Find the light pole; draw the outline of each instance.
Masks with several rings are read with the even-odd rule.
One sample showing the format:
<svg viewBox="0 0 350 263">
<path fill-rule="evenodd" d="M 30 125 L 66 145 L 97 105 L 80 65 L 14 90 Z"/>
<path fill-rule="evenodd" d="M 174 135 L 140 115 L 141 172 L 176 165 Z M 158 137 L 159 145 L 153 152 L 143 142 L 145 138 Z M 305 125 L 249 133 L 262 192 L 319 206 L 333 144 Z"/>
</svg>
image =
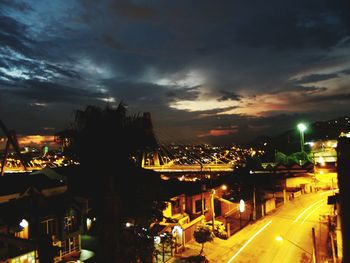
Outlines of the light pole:
<svg viewBox="0 0 350 263">
<path fill-rule="evenodd" d="M 201 210 L 203 217 L 204 215 L 205 207 L 204 200 L 204 196 L 203 194 L 206 190 L 206 186 L 207 185 L 203 184 L 201 186 Z"/>
<path fill-rule="evenodd" d="M 211 192 L 211 208 L 212 212 L 211 210 L 212 222 L 212 230 L 214 233 L 215 229 L 215 217 L 214 202 L 215 189 L 212 189 Z"/>
<path fill-rule="evenodd" d="M 297 126 L 298 130 L 299 128 L 300 134 L 300 140 L 301 152 L 304 152 L 304 132 L 307 128 L 305 124 L 301 123 L 300 122 Z"/>
</svg>

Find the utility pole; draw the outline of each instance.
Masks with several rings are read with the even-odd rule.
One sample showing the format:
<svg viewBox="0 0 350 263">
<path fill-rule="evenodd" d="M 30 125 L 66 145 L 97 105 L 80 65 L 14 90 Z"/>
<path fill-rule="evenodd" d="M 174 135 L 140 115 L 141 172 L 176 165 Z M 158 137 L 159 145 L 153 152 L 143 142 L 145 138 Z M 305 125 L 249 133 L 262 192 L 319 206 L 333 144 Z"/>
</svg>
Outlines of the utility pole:
<svg viewBox="0 0 350 263">
<path fill-rule="evenodd" d="M 318 262 L 317 259 L 316 245 L 315 230 L 316 229 L 312 228 L 312 232 L 313 248 L 313 262 L 316 263 Z"/>
<path fill-rule="evenodd" d="M 256 219 L 256 188 L 254 184 L 253 193 L 253 221 L 257 220 Z"/>
<path fill-rule="evenodd" d="M 204 197 L 203 192 L 206 191 L 206 186 L 207 185 L 203 184 L 201 186 L 201 205 L 202 215 L 204 216 L 205 205 L 204 204 Z"/>
<path fill-rule="evenodd" d="M 215 216 L 214 201 L 215 189 L 212 189 L 211 192 L 211 202 L 212 218 L 212 230 L 214 233 L 215 227 Z"/>
</svg>

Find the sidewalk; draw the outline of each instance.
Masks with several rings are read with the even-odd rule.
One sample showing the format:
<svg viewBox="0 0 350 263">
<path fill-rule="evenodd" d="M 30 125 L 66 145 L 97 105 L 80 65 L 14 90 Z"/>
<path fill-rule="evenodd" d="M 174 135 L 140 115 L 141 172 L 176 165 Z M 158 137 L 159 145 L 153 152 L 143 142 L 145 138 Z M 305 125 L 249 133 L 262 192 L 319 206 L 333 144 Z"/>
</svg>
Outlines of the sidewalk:
<svg viewBox="0 0 350 263">
<path fill-rule="evenodd" d="M 217 260 L 216 255 L 219 249 L 222 248 L 228 249 L 227 245 L 228 241 L 226 240 L 222 240 L 218 238 L 214 238 L 216 239 L 213 242 L 209 242 L 205 243 L 204 248 L 203 254 L 209 262 L 217 262 L 213 260 L 214 256 L 216 261 Z M 198 256 L 201 249 L 201 245 L 193 240 L 186 244 L 186 246 L 185 251 L 169 260 L 168 262 L 173 262 L 177 263 L 184 262 L 189 262 L 191 261 L 185 259 L 192 256 Z"/>
<path fill-rule="evenodd" d="M 232 236 L 226 240 L 215 238 L 213 242 L 209 242 L 205 243 L 204 248 L 203 254 L 207 260 L 211 263 L 227 263 L 234 254 L 240 249 L 253 233 L 254 233 L 263 225 L 268 221 L 269 216 L 266 217 L 251 223 L 241 230 L 237 232 Z M 193 240 L 186 244 L 185 249 L 181 254 L 176 255 L 166 263 L 180 263 L 199 262 L 197 261 L 191 261 L 185 258 L 196 256 L 198 256 L 201 249 L 201 245 L 194 240 Z"/>
</svg>

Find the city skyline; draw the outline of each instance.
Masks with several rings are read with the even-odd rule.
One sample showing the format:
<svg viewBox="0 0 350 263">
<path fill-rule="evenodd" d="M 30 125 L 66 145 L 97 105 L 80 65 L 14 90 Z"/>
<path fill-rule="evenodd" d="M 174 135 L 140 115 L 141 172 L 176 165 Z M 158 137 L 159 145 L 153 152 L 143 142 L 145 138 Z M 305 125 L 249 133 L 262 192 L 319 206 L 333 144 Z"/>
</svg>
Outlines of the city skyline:
<svg viewBox="0 0 350 263">
<path fill-rule="evenodd" d="M 73 119 L 73 110 L 84 109 L 88 104 L 114 107 L 122 102 L 128 105 L 129 113 L 151 112 L 156 135 L 161 139 L 178 141 L 224 143 L 232 143 L 248 141 L 259 135 L 268 134 L 274 135 L 294 127 L 300 120 L 321 121 L 349 114 L 350 38 L 349 4 L 345 1 L 332 2 L 328 1 L 289 2 L 273 1 L 268 5 L 260 1 L 223 1 L 219 3 L 204 1 L 199 4 L 187 1 L 178 1 L 171 3 L 152 1 L 79 1 L 7 1 L 0 2 L 0 41 L 0 105 L 1 119 L 20 135 L 51 135 L 67 127 Z"/>
</svg>

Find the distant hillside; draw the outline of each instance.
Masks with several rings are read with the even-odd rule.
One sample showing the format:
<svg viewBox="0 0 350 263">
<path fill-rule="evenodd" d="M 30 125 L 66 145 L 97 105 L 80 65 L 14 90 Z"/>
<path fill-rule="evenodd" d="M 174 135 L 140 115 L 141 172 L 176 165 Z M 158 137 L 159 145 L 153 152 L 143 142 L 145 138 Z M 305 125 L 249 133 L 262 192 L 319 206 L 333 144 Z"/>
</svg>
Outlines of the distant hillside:
<svg viewBox="0 0 350 263">
<path fill-rule="evenodd" d="M 286 131 L 286 132 L 274 137 L 264 136 L 260 136 L 253 140 L 249 145 L 256 148 L 265 150 L 266 154 L 264 161 L 271 161 L 274 157 L 275 151 L 280 151 L 287 154 L 290 154 L 294 152 L 300 151 L 300 134 L 297 128 Z M 345 116 L 334 119 L 326 121 L 320 121 L 309 124 L 307 129 L 304 134 L 305 134 L 305 142 L 312 141 L 322 140 L 337 139 L 337 138 L 341 132 L 350 132 L 350 117 Z"/>
</svg>

